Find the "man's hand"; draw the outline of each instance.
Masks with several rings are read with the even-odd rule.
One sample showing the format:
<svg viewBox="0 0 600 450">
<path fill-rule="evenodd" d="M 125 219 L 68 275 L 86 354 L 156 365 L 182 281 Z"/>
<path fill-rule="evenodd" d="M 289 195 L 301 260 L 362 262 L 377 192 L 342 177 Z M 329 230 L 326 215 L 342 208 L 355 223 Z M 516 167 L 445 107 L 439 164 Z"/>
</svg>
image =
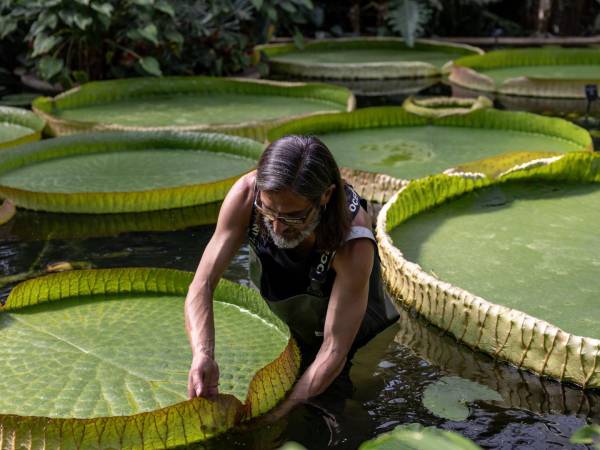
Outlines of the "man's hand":
<svg viewBox="0 0 600 450">
<path fill-rule="evenodd" d="M 205 353 L 201 353 L 197 356 L 194 356 L 189 373 L 188 382 L 188 395 L 190 399 L 196 397 L 204 397 L 210 399 L 214 399 L 218 394 L 219 370 L 216 361 Z"/>
</svg>

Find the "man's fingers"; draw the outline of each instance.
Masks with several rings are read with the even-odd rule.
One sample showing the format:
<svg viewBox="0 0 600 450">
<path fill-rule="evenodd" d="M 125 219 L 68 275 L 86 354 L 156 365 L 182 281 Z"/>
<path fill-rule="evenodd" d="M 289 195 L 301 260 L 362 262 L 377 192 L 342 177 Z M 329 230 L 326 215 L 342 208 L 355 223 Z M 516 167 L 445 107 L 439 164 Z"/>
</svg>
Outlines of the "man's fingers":
<svg viewBox="0 0 600 450">
<path fill-rule="evenodd" d="M 188 385 L 188 394 L 189 398 L 200 397 L 202 394 L 202 382 L 201 378 L 196 370 L 192 370 L 190 374 Z"/>
<path fill-rule="evenodd" d="M 199 397 L 214 398 L 218 395 L 218 384 L 219 376 L 218 367 L 216 370 L 196 369 L 190 371 L 188 382 L 188 397 L 191 398 Z"/>
</svg>

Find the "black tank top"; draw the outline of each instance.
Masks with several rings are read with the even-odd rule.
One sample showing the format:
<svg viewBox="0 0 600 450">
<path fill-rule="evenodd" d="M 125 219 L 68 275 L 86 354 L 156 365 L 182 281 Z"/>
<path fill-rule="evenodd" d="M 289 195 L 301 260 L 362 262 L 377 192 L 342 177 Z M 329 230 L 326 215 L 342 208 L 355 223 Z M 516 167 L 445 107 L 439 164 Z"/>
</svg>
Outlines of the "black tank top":
<svg viewBox="0 0 600 450">
<path fill-rule="evenodd" d="M 305 344 L 317 347 L 322 341 L 322 336 L 328 299 L 331 293 L 336 274 L 331 265 L 336 252 L 311 250 L 308 255 L 300 256 L 295 251 L 277 247 L 268 234 L 261 231 L 260 221 L 262 217 L 253 207 L 248 235 L 251 250 L 251 274 L 260 265 L 260 273 L 255 274 L 255 284 L 271 309 L 286 322 L 296 337 Z M 379 257 L 375 245 L 375 257 L 369 284 L 369 294 L 367 310 L 353 347 L 359 347 L 398 318 L 397 314 L 386 293 L 381 279 Z M 349 184 L 345 186 L 349 215 L 354 219 L 361 207 L 366 210 L 366 201 L 358 196 Z M 313 298 L 311 306 L 299 304 L 306 298 Z M 258 264 L 252 262 L 254 258 L 259 259 Z"/>
</svg>

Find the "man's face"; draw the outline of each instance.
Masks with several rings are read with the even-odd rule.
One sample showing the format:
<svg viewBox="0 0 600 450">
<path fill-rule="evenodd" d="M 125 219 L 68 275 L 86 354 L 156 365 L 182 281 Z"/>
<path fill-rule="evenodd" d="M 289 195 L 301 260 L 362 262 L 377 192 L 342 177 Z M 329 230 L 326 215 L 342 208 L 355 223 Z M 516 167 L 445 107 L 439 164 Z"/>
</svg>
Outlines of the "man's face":
<svg viewBox="0 0 600 450">
<path fill-rule="evenodd" d="M 257 194 L 255 204 L 263 216 L 263 221 L 275 244 L 282 248 L 293 248 L 297 246 L 312 234 L 319 222 L 319 207 L 305 198 L 288 190 L 278 192 L 262 191 Z"/>
</svg>

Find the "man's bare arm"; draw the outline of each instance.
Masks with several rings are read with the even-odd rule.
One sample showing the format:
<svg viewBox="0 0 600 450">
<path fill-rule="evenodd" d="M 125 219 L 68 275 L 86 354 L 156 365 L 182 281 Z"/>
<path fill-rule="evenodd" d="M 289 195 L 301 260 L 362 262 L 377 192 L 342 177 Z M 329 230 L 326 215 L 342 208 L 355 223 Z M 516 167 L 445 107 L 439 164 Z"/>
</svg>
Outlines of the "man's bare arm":
<svg viewBox="0 0 600 450">
<path fill-rule="evenodd" d="M 336 276 L 327 311 L 324 332 L 324 340 L 315 359 L 298 381 L 289 397 L 290 402 L 299 402 L 320 394 L 327 389 L 343 368 L 350 350 L 363 319 L 368 302 L 369 280 L 373 264 L 374 252 L 373 242 L 365 239 L 358 239 L 346 243 L 337 253 L 334 262 Z"/>
<path fill-rule="evenodd" d="M 188 382 L 188 397 L 204 396 L 212 397 L 218 393 L 217 387 L 219 374 L 217 365 L 214 359 L 214 351 L 215 337 L 213 307 L 212 303 L 214 290 L 224 271 L 243 242 L 250 218 L 252 203 L 252 192 L 255 174 L 251 173 L 239 179 L 226 196 L 220 211 L 216 229 L 203 254 L 187 294 L 185 302 L 185 317 L 186 329 L 193 356 Z"/>
</svg>

